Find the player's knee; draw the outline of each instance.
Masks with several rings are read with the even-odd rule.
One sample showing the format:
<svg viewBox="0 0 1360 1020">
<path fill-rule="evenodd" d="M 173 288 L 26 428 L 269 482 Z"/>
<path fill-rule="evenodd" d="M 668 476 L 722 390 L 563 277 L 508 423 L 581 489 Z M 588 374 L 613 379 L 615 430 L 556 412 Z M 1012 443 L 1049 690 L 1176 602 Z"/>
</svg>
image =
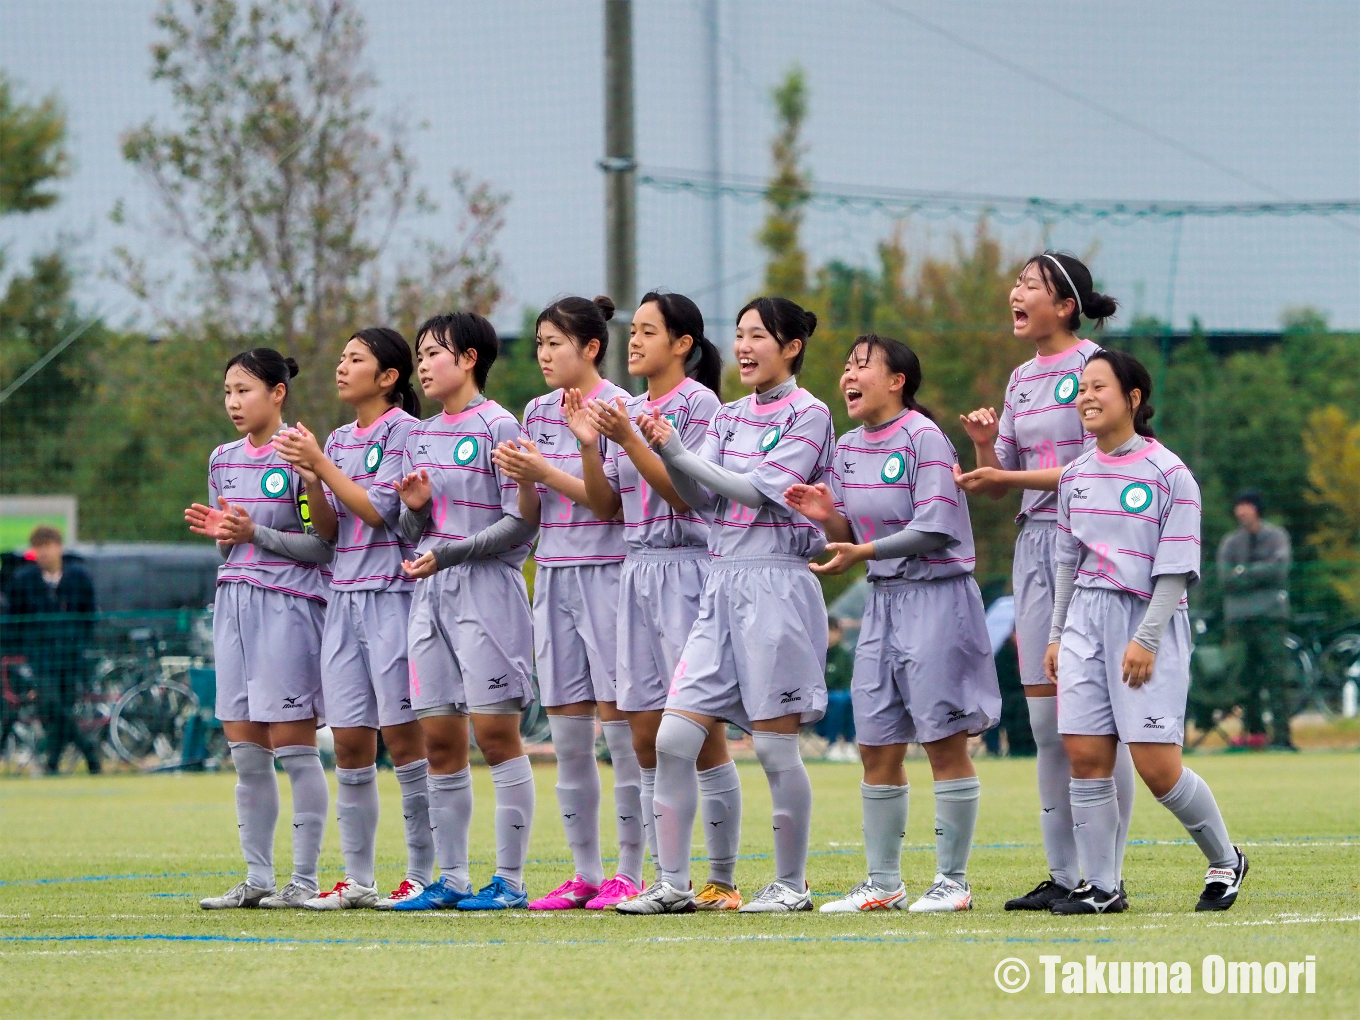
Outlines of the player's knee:
<svg viewBox="0 0 1360 1020">
<path fill-rule="evenodd" d="M 698 723 L 679 714 L 668 712 L 663 717 L 657 732 L 655 748 L 658 756 L 663 754 L 696 762 L 707 735 L 705 728 Z"/>
</svg>

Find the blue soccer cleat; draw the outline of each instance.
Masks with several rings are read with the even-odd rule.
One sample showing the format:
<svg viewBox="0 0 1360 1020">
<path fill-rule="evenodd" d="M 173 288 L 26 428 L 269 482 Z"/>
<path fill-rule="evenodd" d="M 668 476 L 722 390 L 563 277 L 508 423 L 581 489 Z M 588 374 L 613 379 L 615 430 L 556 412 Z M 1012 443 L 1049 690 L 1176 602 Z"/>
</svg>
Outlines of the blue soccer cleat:
<svg viewBox="0 0 1360 1020">
<path fill-rule="evenodd" d="M 527 908 L 528 902 L 527 891 L 516 890 L 506 879 L 496 875 L 488 884 L 475 894 L 462 899 L 457 904 L 457 909 L 470 911 L 479 910 L 498 910 Z"/>
<path fill-rule="evenodd" d="M 450 883 L 447 875 L 442 875 L 439 879 L 428 886 L 417 896 L 394 903 L 390 909 L 396 911 L 452 910 L 474 895 L 471 891 L 460 891 Z"/>
</svg>

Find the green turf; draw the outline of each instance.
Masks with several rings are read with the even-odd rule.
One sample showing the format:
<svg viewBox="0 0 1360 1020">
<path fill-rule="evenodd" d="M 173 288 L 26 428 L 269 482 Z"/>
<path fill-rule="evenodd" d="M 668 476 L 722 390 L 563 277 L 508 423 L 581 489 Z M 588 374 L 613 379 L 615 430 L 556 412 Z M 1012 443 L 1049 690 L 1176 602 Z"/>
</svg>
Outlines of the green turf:
<svg viewBox="0 0 1360 1020">
<path fill-rule="evenodd" d="M 1193 914 L 1205 862 L 1174 819 L 1140 788 L 1126 870 L 1133 908 L 1119 917 L 1069 918 L 1002 912 L 1002 902 L 1044 876 L 1032 761 L 979 761 L 984 797 L 970 872 L 977 907 L 966 915 L 769 916 L 697 915 L 638 919 L 584 912 L 549 915 L 202 912 L 196 898 L 228 888 L 243 870 L 236 851 L 230 775 L 0 781 L 0 1016 L 476 1016 L 1046 1016 L 1351 1015 L 1360 996 L 1360 754 L 1295 755 L 1193 757 L 1193 767 L 1212 784 L 1235 839 L 1246 844 L 1253 866 L 1243 897 L 1228 914 Z M 862 876 L 857 766 L 811 765 L 817 801 L 810 878 L 821 903 Z M 1072 959 L 1188 961 L 1193 971 L 1193 994 L 1156 996 L 1044 995 L 1038 956 L 1051 953 Z M 1212 952 L 1231 960 L 1287 961 L 1316 956 L 1315 995 L 1210 995 L 1201 990 L 1201 959 Z M 540 895 L 569 875 L 548 767 L 540 767 L 529 892 Z M 740 885 L 750 892 L 771 877 L 768 793 L 758 767 L 742 765 L 746 807 Z M 923 762 L 908 766 L 915 785 L 903 868 L 910 891 L 923 891 L 933 872 L 932 803 Z M 394 777 L 380 777 L 385 807 L 379 846 L 380 884 L 395 885 L 404 859 Z M 489 877 L 492 851 L 490 776 L 476 770 L 477 809 L 473 832 L 474 881 Z M 995 987 L 993 969 L 1007 956 L 1026 961 L 1034 977 L 1024 992 L 1006 996 Z M 323 882 L 339 878 L 338 840 L 331 820 L 323 857 Z M 289 855 L 284 823 L 276 856 L 283 879 Z"/>
</svg>

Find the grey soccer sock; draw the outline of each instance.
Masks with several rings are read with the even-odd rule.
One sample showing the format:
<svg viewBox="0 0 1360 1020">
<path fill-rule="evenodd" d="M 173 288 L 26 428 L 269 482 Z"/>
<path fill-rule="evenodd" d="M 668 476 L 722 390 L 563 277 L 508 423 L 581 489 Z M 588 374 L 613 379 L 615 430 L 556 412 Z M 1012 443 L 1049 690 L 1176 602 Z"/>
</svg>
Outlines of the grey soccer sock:
<svg viewBox="0 0 1360 1020">
<path fill-rule="evenodd" d="M 497 864 L 495 875 L 508 881 L 518 889 L 523 890 L 523 872 L 531 833 L 535 804 L 535 789 L 531 765 L 526 754 L 490 767 L 496 800 L 495 825 L 497 849 Z"/>
<path fill-rule="evenodd" d="M 1053 881 L 1068 889 L 1075 888 L 1080 882 L 1081 875 L 1073 829 L 1069 784 L 1071 777 L 1070 763 L 1058 730 L 1056 697 L 1033 698 L 1027 697 L 1026 702 L 1036 747 L 1039 798 L 1041 807 L 1041 831 L 1049 870 Z"/>
<path fill-rule="evenodd" d="M 735 887 L 735 870 L 740 843 L 742 804 L 740 779 L 734 762 L 729 761 L 710 769 L 698 772 L 702 820 L 709 865 L 708 881 Z"/>
<path fill-rule="evenodd" d="M 1122 741 L 1117 744 L 1117 753 L 1113 776 L 1116 788 L 1116 799 L 1119 811 L 1119 825 L 1116 835 L 1115 856 L 1116 874 L 1119 880 L 1123 881 L 1123 864 L 1134 805 L 1137 782 L 1137 777 L 1131 754 L 1127 745 Z"/>
<path fill-rule="evenodd" d="M 654 803 L 657 768 L 640 768 L 640 800 L 645 840 L 652 859 L 654 874 L 654 881 L 659 881 L 661 877 L 661 868 L 654 814 Z"/>
<path fill-rule="evenodd" d="M 690 864 L 693 829 L 699 798 L 696 761 L 707 735 L 704 727 L 685 716 L 668 712 L 663 715 L 656 739 L 657 767 L 654 806 L 655 824 L 661 864 L 661 878 L 682 891 L 691 887 Z"/>
<path fill-rule="evenodd" d="M 1167 794 L 1157 799 L 1173 813 L 1190 834 L 1213 867 L 1235 868 L 1238 857 L 1215 799 L 1209 786 L 1195 773 L 1183 766 L 1179 780 Z"/>
<path fill-rule="evenodd" d="M 566 838 L 577 874 L 588 883 L 598 887 L 604 880 L 599 823 L 601 784 L 594 751 L 595 739 L 595 716 L 549 715 L 549 723 L 557 764 L 556 793 Z"/>
<path fill-rule="evenodd" d="M 252 742 L 230 742 L 230 753 L 237 775 L 235 797 L 238 822 L 238 834 L 244 859 L 247 865 L 247 881 L 253 888 L 275 889 L 273 846 L 280 804 L 274 751 Z"/>
<path fill-rule="evenodd" d="M 473 810 L 473 793 L 470 767 L 466 766 L 461 770 L 451 774 L 429 773 L 427 779 L 428 803 L 428 817 L 435 853 L 442 877 L 460 891 L 466 892 L 471 890 L 469 867 L 469 832 Z"/>
<path fill-rule="evenodd" d="M 909 808 L 909 785 L 873 785 L 862 783 L 863 834 L 865 853 L 870 881 L 876 888 L 894 890 L 902 883 L 901 859 Z"/>
<path fill-rule="evenodd" d="M 408 858 L 406 878 L 425 887 L 432 881 L 435 858 L 434 840 L 430 822 L 428 786 L 428 760 L 423 758 L 394 768 L 401 792 L 401 801 Z"/>
<path fill-rule="evenodd" d="M 338 785 L 336 798 L 337 820 L 346 876 L 361 885 L 372 888 L 375 884 L 375 865 L 376 839 L 380 811 L 376 764 L 357 769 L 348 769 L 337 767 L 335 771 Z"/>
<path fill-rule="evenodd" d="M 980 796 L 980 780 L 976 776 L 934 782 L 936 843 L 937 847 L 937 871 L 956 882 L 965 883 L 967 865 L 971 850 Z"/>
<path fill-rule="evenodd" d="M 776 879 L 801 894 L 806 888 L 806 867 L 812 817 L 812 792 L 809 778 L 799 752 L 797 734 L 753 733 L 754 748 L 767 777 L 772 799 Z"/>
<path fill-rule="evenodd" d="M 289 777 L 293 804 L 293 868 L 292 881 L 308 888 L 319 889 L 317 869 L 328 811 L 329 789 L 317 747 L 304 745 L 289 745 L 276 749 L 276 757 Z"/>
<path fill-rule="evenodd" d="M 1115 781 L 1112 777 L 1085 779 L 1073 778 L 1070 782 L 1070 795 L 1074 825 L 1074 836 L 1085 881 L 1107 893 L 1117 892 L 1118 876 L 1116 865 L 1115 843 L 1119 820 Z"/>
<path fill-rule="evenodd" d="M 636 885 L 641 886 L 644 849 L 644 831 L 641 801 L 641 781 L 640 768 L 632 742 L 631 726 L 624 720 L 602 722 L 603 733 L 610 753 L 614 776 L 614 797 L 619 856 L 616 873 L 626 876 Z"/>
</svg>

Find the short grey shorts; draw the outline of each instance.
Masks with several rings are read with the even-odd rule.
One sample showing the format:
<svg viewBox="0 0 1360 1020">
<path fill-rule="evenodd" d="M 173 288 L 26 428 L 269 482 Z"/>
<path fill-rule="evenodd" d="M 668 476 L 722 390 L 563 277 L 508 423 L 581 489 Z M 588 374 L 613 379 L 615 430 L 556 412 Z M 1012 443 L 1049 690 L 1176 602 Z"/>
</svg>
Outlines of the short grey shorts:
<svg viewBox="0 0 1360 1020">
<path fill-rule="evenodd" d="M 327 722 L 333 727 L 364 727 L 372 729 L 409 723 L 416 719 L 411 704 L 407 650 L 407 627 L 411 598 L 408 591 L 331 591 L 322 638 L 322 683 L 327 709 Z"/>
<path fill-rule="evenodd" d="M 679 548 L 631 550 L 623 565 L 620 584 L 618 635 L 617 706 L 622 711 L 659 711 L 664 709 L 672 677 L 699 610 L 705 580 L 711 566 L 706 548 L 683 547 Z"/>
<path fill-rule="evenodd" d="M 1047 648 L 1053 612 L 1056 538 L 1057 530 L 1055 521 L 1027 518 L 1017 538 L 1013 561 L 1013 586 L 1016 614 L 1015 629 L 1022 684 L 1041 685 L 1050 683 L 1044 671 L 1044 658 Z"/>
<path fill-rule="evenodd" d="M 535 656 L 540 702 L 547 708 L 586 702 L 615 702 L 615 680 L 621 563 L 604 564 L 537 568 L 533 605 Z"/>
<path fill-rule="evenodd" d="M 971 574 L 934 581 L 891 580 L 874 583 L 866 605 L 856 652 L 851 691 L 857 742 L 870 746 L 936 741 L 963 731 L 975 735 L 993 727 L 999 719 L 1001 700 L 980 591 Z"/>
<path fill-rule="evenodd" d="M 213 625 L 216 679 L 215 714 L 219 720 L 268 723 L 299 721 L 323 716 L 323 705 L 320 660 L 321 635 L 326 609 L 317 601 L 270 590 L 247 582 L 231 582 L 217 586 L 214 604 Z"/>
</svg>

